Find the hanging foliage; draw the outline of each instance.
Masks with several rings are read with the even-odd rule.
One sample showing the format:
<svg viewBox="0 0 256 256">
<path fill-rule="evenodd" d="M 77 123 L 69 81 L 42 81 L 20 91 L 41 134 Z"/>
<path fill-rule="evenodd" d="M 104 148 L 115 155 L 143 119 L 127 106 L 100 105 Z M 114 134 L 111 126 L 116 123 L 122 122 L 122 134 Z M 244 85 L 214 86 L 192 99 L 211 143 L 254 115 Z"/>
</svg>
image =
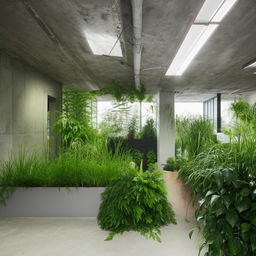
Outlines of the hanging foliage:
<svg viewBox="0 0 256 256">
<path fill-rule="evenodd" d="M 100 90 L 93 92 L 99 95 L 109 95 L 113 96 L 116 100 L 117 102 L 122 103 L 130 102 L 130 103 L 146 101 L 151 103 L 153 99 L 153 95 L 147 95 L 146 92 L 144 85 L 142 85 L 138 88 L 137 88 L 133 85 L 121 85 L 115 81 L 114 81 L 109 85 Z"/>
</svg>

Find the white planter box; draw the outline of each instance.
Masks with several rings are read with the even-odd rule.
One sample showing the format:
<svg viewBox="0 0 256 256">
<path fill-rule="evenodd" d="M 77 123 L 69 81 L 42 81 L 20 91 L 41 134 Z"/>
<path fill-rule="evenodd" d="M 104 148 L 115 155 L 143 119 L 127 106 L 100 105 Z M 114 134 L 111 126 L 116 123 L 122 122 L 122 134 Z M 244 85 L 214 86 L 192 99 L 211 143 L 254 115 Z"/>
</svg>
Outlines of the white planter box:
<svg viewBox="0 0 256 256">
<path fill-rule="evenodd" d="M 102 187 L 85 187 L 73 188 L 75 187 L 68 188 L 46 187 L 32 187 L 30 188 L 17 188 L 11 197 L 7 200 L 6 205 L 0 205 L 0 217 L 96 217 L 99 211 L 100 199 L 100 194 L 106 189 Z"/>
</svg>

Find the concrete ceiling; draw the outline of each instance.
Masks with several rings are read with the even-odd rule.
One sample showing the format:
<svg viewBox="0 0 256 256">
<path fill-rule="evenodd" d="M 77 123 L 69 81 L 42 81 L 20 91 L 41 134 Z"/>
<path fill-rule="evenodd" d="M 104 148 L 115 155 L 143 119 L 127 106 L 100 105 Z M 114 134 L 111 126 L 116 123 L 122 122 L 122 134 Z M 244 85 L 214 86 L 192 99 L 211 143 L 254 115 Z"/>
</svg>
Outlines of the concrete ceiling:
<svg viewBox="0 0 256 256">
<path fill-rule="evenodd" d="M 132 43 L 133 37 L 131 4 L 129 0 L 72 0 L 68 1 L 62 0 L 51 1 L 47 0 L 0 0 L 0 49 L 21 59 L 53 78 L 66 84 L 73 84 L 88 89 L 100 88 L 114 80 L 124 84 L 133 84 L 133 64 Z M 178 91 L 179 97 L 191 95 L 210 95 L 218 92 L 230 94 L 256 89 L 256 77 L 251 70 L 243 70 L 242 66 L 256 57 L 256 0 L 240 0 L 223 21 L 219 27 L 191 64 L 182 77 L 166 77 L 165 74 L 168 67 L 175 55 L 187 32 L 205 0 L 144 0 L 143 7 L 143 19 L 142 40 L 143 44 L 141 80 L 148 90 L 155 91 L 159 88 Z M 120 39 L 124 57 L 101 56 L 93 54 L 87 42 L 84 31 L 88 29 L 100 33 L 121 34 Z"/>
</svg>

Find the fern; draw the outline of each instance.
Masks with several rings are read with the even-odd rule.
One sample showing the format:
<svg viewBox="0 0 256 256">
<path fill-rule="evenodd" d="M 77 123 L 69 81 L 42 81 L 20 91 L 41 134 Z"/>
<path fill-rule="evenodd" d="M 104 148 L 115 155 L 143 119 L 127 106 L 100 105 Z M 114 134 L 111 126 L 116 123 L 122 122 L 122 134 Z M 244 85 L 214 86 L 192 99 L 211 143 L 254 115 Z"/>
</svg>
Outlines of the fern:
<svg viewBox="0 0 256 256">
<path fill-rule="evenodd" d="M 98 223 L 103 230 L 111 231 L 106 239 L 107 240 L 111 240 L 117 234 L 121 234 L 127 231 L 137 231 L 142 235 L 160 242 L 160 227 L 171 223 L 176 224 L 176 222 L 172 208 L 167 198 L 167 192 L 164 184 L 163 175 L 161 171 L 149 172 L 130 173 L 126 173 L 111 182 L 110 184 L 102 194 L 102 200 L 98 217 Z"/>
</svg>

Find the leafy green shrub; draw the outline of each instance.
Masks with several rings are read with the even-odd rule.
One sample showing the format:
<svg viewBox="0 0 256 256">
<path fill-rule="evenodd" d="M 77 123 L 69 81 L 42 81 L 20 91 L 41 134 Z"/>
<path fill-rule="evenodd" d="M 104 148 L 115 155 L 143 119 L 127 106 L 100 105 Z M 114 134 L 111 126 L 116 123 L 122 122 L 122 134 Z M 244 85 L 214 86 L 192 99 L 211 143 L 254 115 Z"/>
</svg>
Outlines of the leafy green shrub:
<svg viewBox="0 0 256 256">
<path fill-rule="evenodd" d="M 156 139 L 157 135 L 154 119 L 150 118 L 151 119 L 147 119 L 146 123 L 142 129 L 141 134 L 141 138 L 148 139 Z"/>
<path fill-rule="evenodd" d="M 156 152 L 155 154 L 154 150 L 149 150 L 147 153 L 146 158 L 147 156 L 146 160 L 147 166 L 147 170 L 153 172 L 151 171 L 156 171 L 158 168 L 156 161 L 157 161 Z"/>
<path fill-rule="evenodd" d="M 227 147 L 221 145 L 206 152 L 203 152 L 181 169 L 179 177 L 192 187 L 193 191 L 200 197 L 200 206 L 196 212 L 196 216 L 199 227 L 203 229 L 204 242 L 202 246 L 208 248 L 206 255 L 245 255 L 256 255 L 256 238 L 255 234 L 256 230 L 256 177 L 251 175 L 248 171 L 252 168 L 247 168 L 244 164 L 243 157 L 232 151 Z"/>
<path fill-rule="evenodd" d="M 173 157 L 169 157 L 167 160 L 166 164 L 164 165 L 163 169 L 167 171 L 176 171 L 180 169 L 181 167 L 186 161 L 184 158 L 181 157 L 177 157 L 175 160 Z"/>
<path fill-rule="evenodd" d="M 179 172 L 179 178 L 189 185 L 200 199 L 200 206 L 196 212 L 196 216 L 199 227 L 203 230 L 204 242 L 201 248 L 207 247 L 207 253 L 204 255 L 235 255 L 243 256 L 247 255 L 256 256 L 256 189 L 256 136 L 253 119 L 249 119 L 238 115 L 238 120 L 232 129 L 230 144 L 218 144 L 202 152 L 185 164 Z"/>
<path fill-rule="evenodd" d="M 121 234 L 127 231 L 137 231 L 146 237 L 152 238 L 160 242 L 160 227 L 171 223 L 176 224 L 176 222 L 172 208 L 167 199 L 167 194 L 164 183 L 162 172 L 158 171 L 154 172 L 145 172 L 141 171 L 136 174 L 127 173 L 112 181 L 111 183 L 102 194 L 102 200 L 98 216 L 98 222 L 101 228 L 110 232 L 106 240 L 110 240 L 117 234 Z"/>
<path fill-rule="evenodd" d="M 143 159 L 144 155 L 141 151 L 135 149 L 134 148 L 131 152 L 133 162 L 138 166 L 140 166 L 141 160 Z"/>
<path fill-rule="evenodd" d="M 154 151 L 155 150 L 149 150 L 147 153 L 146 158 L 147 156 L 147 170 L 149 171 L 153 171 L 157 169 L 156 166 L 157 166 L 156 163 L 157 159 L 156 154 Z"/>
<path fill-rule="evenodd" d="M 135 139 L 137 134 L 138 129 L 137 124 L 137 117 L 135 116 L 133 116 L 128 125 L 128 131 L 127 138 L 130 139 Z"/>
</svg>

